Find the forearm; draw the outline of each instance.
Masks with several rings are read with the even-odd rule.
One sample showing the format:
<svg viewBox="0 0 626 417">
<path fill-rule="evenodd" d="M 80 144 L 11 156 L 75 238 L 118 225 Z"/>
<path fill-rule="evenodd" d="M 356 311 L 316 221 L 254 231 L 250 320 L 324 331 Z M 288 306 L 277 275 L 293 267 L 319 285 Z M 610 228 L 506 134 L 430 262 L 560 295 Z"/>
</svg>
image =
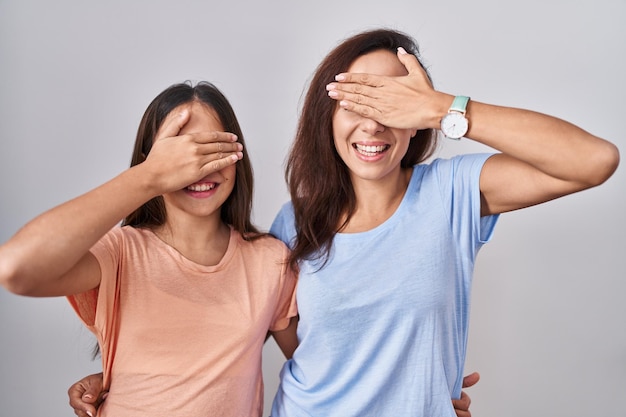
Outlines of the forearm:
<svg viewBox="0 0 626 417">
<path fill-rule="evenodd" d="M 501 152 L 526 163 L 546 174 L 557 179 L 579 184 L 582 189 L 599 184 L 606 180 L 616 168 L 619 158 L 617 148 L 611 143 L 599 138 L 568 122 L 543 114 L 532 111 L 489 105 L 471 100 L 467 112 L 470 123 L 466 137 L 491 147 Z"/>
<path fill-rule="evenodd" d="M 287 359 L 291 359 L 295 350 L 298 346 L 297 333 L 298 316 L 291 318 L 288 326 L 285 330 L 271 332 L 278 346 L 283 353 Z"/>
<path fill-rule="evenodd" d="M 11 291 L 30 296 L 37 287 L 46 285 L 65 274 L 81 260 L 99 239 L 126 216 L 146 201 L 155 196 L 140 174 L 140 169 L 136 167 L 128 170 L 94 190 L 58 206 L 37 217 L 27 224 L 10 239 L 0 247 L 0 283 Z"/>
<path fill-rule="evenodd" d="M 488 160 L 482 167 L 480 176 L 481 210 L 482 215 L 501 213 L 538 204 L 598 185 L 607 180 L 615 170 L 619 162 L 619 153 L 616 146 L 585 131 L 572 124 L 550 116 L 531 111 L 485 104 L 471 99 L 466 109 L 469 126 L 468 132 L 455 132 L 497 150 L 500 154 Z M 344 73 L 327 86 L 329 96 L 338 101 L 341 107 L 388 127 L 413 130 L 440 129 L 442 119 L 448 112 L 454 100 L 454 96 L 433 89 L 423 68 L 414 56 L 399 51 L 398 58 L 408 71 L 407 76 L 384 76 Z"/>
</svg>

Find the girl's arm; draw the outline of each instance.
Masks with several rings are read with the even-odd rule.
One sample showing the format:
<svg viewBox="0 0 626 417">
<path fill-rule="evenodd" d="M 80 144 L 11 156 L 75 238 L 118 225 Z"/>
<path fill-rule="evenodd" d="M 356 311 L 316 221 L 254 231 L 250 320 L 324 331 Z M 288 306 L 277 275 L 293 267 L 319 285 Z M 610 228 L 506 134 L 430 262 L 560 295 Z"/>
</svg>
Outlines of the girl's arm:
<svg viewBox="0 0 626 417">
<path fill-rule="evenodd" d="M 470 100 L 467 109 L 469 128 L 465 136 L 500 151 L 486 162 L 481 173 L 480 184 L 483 201 L 481 209 L 483 215 L 505 212 L 537 204 L 601 184 L 611 176 L 619 162 L 619 152 L 613 144 L 597 137 L 572 124 L 548 115 L 526 110 L 490 105 Z M 398 58 L 408 71 L 408 76 L 392 77 L 367 74 L 338 74 L 337 82 L 327 85 L 329 97 L 340 101 L 340 106 L 389 127 L 407 129 L 439 129 L 442 117 L 447 113 L 454 97 L 434 90 L 424 70 L 414 56 L 399 49 Z"/>
<path fill-rule="evenodd" d="M 133 211 L 152 198 L 170 191 L 181 189 L 211 173 L 237 161 L 239 157 L 236 152 L 242 146 L 235 143 L 236 137 L 230 133 L 216 132 L 203 132 L 174 137 L 189 119 L 189 111 L 171 113 L 164 122 L 146 161 L 127 170 L 106 183 L 83 195 L 49 210 L 31 221 L 0 247 L 0 284 L 10 291 L 20 295 L 39 296 L 59 296 L 83 292 L 99 285 L 100 279 L 99 265 L 89 250 L 101 237 Z M 217 160 L 218 150 L 225 151 L 226 157 Z"/>
</svg>

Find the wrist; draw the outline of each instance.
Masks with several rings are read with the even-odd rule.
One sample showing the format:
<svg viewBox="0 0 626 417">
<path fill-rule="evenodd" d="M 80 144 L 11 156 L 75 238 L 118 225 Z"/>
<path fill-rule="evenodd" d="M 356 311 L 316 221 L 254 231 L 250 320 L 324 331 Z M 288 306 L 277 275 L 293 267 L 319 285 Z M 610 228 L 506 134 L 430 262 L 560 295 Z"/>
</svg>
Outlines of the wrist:
<svg viewBox="0 0 626 417">
<path fill-rule="evenodd" d="M 467 108 L 470 98 L 467 96 L 463 96 L 459 95 L 454 97 L 448 109 L 441 119 L 440 124 L 440 130 L 447 138 L 452 139 L 459 140 L 467 134 L 469 127 L 469 121 L 466 116 Z"/>
<path fill-rule="evenodd" d="M 125 172 L 126 182 L 134 191 L 139 198 L 145 202 L 164 193 L 158 173 L 151 170 L 149 164 L 144 162 L 131 167 Z"/>
<path fill-rule="evenodd" d="M 438 92 L 437 96 L 433 100 L 432 114 L 430 115 L 429 122 L 429 128 L 439 130 L 441 126 L 441 121 L 448 112 L 453 101 L 456 96 L 445 93 Z"/>
</svg>

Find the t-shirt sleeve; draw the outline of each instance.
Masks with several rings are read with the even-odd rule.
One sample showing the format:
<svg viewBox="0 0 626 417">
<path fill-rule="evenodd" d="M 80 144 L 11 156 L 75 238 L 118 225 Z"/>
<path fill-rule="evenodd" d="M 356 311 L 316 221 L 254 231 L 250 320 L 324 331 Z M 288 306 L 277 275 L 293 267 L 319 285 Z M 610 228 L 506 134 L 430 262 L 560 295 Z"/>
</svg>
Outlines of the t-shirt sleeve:
<svg viewBox="0 0 626 417">
<path fill-rule="evenodd" d="M 293 248 L 293 245 L 295 237 L 295 217 L 292 204 L 289 202 L 284 204 L 279 212 L 276 216 L 271 226 L 270 231 L 271 234 L 285 243 L 288 247 Z"/>
<path fill-rule="evenodd" d="M 281 285 L 279 293 L 279 298 L 276 310 L 271 324 L 269 330 L 274 331 L 278 331 L 283 330 L 288 327 L 290 319 L 291 318 L 297 315 L 296 291 L 297 283 L 297 273 L 287 264 L 289 252 L 285 246 L 282 259 Z"/>
<path fill-rule="evenodd" d="M 482 245 L 491 239 L 499 215 L 481 216 L 480 174 L 485 161 L 494 154 L 481 153 L 460 155 L 447 160 L 436 160 L 434 164 L 440 184 L 445 207 L 449 207 L 449 219 L 452 230 L 457 242 L 466 247 L 464 253 L 470 253 L 475 257 Z"/>
<path fill-rule="evenodd" d="M 98 323 L 98 317 L 107 317 L 99 312 L 111 307 L 114 301 L 114 297 L 116 292 L 117 280 L 112 278 L 116 277 L 119 260 L 120 235 L 114 230 L 112 230 L 96 243 L 90 250 L 98 262 L 101 273 L 101 283 L 97 288 L 81 293 L 67 296 L 68 301 L 86 327 L 96 333 L 103 323 Z"/>
</svg>

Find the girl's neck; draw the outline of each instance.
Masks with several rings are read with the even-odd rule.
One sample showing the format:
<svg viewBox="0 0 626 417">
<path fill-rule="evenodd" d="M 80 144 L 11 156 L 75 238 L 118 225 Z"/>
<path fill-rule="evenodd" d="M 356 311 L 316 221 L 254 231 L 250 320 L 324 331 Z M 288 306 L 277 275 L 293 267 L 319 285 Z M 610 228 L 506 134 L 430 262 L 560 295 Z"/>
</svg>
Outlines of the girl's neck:
<svg viewBox="0 0 626 417">
<path fill-rule="evenodd" d="M 157 237 L 176 250 L 186 258 L 198 264 L 208 266 L 217 265 L 226 253 L 230 239 L 230 227 L 224 223 L 219 219 L 215 221 L 206 220 L 202 222 L 194 221 L 188 221 L 191 219 L 182 219 L 168 220 L 165 224 L 154 229 L 153 231 Z"/>
</svg>

